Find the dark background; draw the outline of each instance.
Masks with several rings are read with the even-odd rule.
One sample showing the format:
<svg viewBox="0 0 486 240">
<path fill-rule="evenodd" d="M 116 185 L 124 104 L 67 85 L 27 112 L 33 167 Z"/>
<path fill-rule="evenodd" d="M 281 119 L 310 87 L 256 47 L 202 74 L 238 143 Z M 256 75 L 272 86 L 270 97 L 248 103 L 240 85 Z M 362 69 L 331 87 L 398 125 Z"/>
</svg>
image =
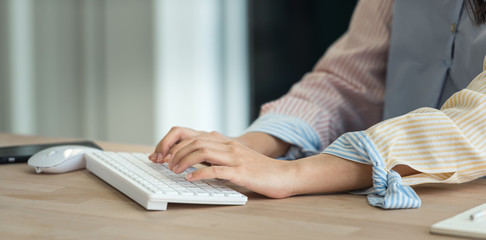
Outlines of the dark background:
<svg viewBox="0 0 486 240">
<path fill-rule="evenodd" d="M 309 72 L 328 47 L 346 31 L 357 0 L 333 1 L 311 0 L 249 0 L 250 83 L 251 95 L 251 121 L 258 116 L 261 105 L 267 102 L 278 98 L 288 91 L 293 83 L 299 81 L 304 74 Z"/>
</svg>

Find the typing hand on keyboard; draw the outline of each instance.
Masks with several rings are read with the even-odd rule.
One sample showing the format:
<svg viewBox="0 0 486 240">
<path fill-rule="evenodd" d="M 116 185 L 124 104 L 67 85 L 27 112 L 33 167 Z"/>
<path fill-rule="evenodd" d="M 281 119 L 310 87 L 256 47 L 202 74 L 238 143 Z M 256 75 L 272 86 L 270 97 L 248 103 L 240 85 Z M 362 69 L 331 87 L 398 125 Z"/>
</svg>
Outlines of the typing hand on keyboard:
<svg viewBox="0 0 486 240">
<path fill-rule="evenodd" d="M 185 128 L 176 127 L 172 129 L 158 144 L 153 154 L 149 156 L 152 161 L 157 162 L 164 162 L 168 163 L 169 169 L 178 174 L 182 173 L 192 166 L 198 163 L 207 162 L 213 165 L 187 174 L 186 177 L 189 181 L 197 181 L 203 179 L 211 179 L 216 178 L 228 180 L 236 184 L 247 188 L 258 193 L 274 198 L 281 198 L 290 196 L 294 194 L 295 184 L 299 178 L 295 173 L 293 166 L 294 161 L 283 161 L 268 157 L 240 143 L 215 132 L 208 133 Z"/>
<path fill-rule="evenodd" d="M 247 202 L 247 197 L 226 186 L 221 182 L 215 179 L 210 179 L 199 181 L 188 182 L 184 175 L 189 174 L 197 169 L 191 167 L 187 168 L 180 174 L 176 174 L 168 169 L 166 164 L 154 163 L 148 160 L 148 154 L 132 153 L 106 152 L 99 152 L 86 154 L 87 169 L 144 207 L 149 210 L 166 210 L 168 203 L 220 204 L 225 205 L 243 205 Z"/>
</svg>

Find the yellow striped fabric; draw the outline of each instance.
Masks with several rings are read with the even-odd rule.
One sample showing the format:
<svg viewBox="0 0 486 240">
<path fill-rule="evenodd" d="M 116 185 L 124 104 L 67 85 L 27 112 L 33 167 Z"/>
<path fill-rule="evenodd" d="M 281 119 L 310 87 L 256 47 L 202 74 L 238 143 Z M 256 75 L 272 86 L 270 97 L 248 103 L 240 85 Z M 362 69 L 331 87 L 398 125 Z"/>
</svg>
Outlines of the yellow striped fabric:
<svg viewBox="0 0 486 240">
<path fill-rule="evenodd" d="M 385 121 L 368 129 L 365 133 L 377 149 L 378 153 L 385 163 L 386 169 L 391 170 L 394 166 L 402 164 L 407 165 L 422 173 L 401 178 L 404 185 L 413 185 L 433 182 L 460 183 L 473 180 L 486 175 L 486 57 L 483 65 L 484 71 L 471 82 L 467 88 L 451 96 L 440 110 L 429 108 L 423 108 L 413 111 L 408 114 Z"/>
</svg>

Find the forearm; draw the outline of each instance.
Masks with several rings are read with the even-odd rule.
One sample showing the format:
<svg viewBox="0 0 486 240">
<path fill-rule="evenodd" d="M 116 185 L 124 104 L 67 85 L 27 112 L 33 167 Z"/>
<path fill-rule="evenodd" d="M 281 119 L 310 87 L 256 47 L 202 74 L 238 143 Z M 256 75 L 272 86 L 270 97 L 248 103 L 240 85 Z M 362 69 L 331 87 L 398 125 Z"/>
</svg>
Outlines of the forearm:
<svg viewBox="0 0 486 240">
<path fill-rule="evenodd" d="M 360 189 L 372 186 L 372 169 L 371 165 L 354 162 L 328 154 L 319 154 L 314 156 L 291 162 L 288 164 L 293 164 L 293 167 L 288 170 L 288 177 L 294 180 L 289 187 L 290 195 L 296 195 L 322 193 L 333 193 Z"/>
</svg>

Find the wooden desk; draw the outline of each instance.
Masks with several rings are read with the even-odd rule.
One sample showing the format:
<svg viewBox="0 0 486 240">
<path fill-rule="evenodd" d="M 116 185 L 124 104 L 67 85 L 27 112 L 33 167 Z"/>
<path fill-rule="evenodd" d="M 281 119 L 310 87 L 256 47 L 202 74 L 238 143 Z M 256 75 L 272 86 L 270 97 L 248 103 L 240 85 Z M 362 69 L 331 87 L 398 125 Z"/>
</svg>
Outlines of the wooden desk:
<svg viewBox="0 0 486 240">
<path fill-rule="evenodd" d="M 266 198 L 241 188 L 235 188 L 250 197 L 246 206 L 221 206 L 169 204 L 167 211 L 148 211 L 86 170 L 54 175 L 44 174 L 36 174 L 27 164 L 0 164 L 0 239 L 7 239 L 257 239 L 436 239 L 449 237 L 428 234 L 430 225 L 436 222 L 478 205 L 486 202 L 486 180 L 482 179 L 469 183 L 458 185 L 426 185 L 415 188 L 422 201 L 422 208 L 409 210 L 384 210 L 369 206 L 365 197 L 348 194 L 301 196 L 278 200 Z M 57 142 L 59 139 L 51 139 L 0 134 L 0 146 L 34 143 Z M 152 146 L 137 146 L 98 142 L 105 150 L 118 151 L 148 152 L 152 151 Z"/>
</svg>

